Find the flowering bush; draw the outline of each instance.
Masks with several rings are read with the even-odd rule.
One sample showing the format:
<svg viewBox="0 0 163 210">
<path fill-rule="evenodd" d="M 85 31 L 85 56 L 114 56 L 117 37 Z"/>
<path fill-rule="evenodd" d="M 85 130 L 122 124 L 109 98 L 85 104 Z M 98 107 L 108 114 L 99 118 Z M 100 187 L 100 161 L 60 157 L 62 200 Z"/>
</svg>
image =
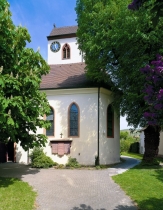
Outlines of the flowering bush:
<svg viewBox="0 0 163 210">
<path fill-rule="evenodd" d="M 146 95 L 145 95 L 144 99 L 147 104 L 149 108 L 148 109 L 144 114 L 144 117 L 147 121 L 149 125 L 161 125 L 162 123 L 163 109 L 162 111 L 163 105 L 163 61 L 162 56 L 158 55 L 156 61 L 152 61 L 151 64 L 152 65 L 148 65 L 141 69 L 141 72 L 146 75 L 146 79 L 144 91 Z"/>
</svg>

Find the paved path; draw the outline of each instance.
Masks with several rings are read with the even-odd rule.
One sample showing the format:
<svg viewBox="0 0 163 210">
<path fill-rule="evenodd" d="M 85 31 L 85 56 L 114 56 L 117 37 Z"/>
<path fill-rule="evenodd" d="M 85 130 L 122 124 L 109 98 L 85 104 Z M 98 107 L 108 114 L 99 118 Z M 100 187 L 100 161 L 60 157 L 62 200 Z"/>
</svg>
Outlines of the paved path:
<svg viewBox="0 0 163 210">
<path fill-rule="evenodd" d="M 118 185 L 114 183 L 110 176 L 121 173 L 139 163 L 136 159 L 125 157 L 126 162 L 117 165 L 113 168 L 106 169 L 102 170 L 87 170 L 47 169 L 40 169 L 42 170 L 28 168 L 29 166 L 11 163 L 0 164 L 0 176 L 11 177 L 15 177 L 19 178 L 24 181 L 28 182 L 37 191 L 38 195 L 36 202 L 37 204 L 37 210 L 138 210 L 134 204 L 129 197 L 125 195 L 125 194 Z"/>
</svg>

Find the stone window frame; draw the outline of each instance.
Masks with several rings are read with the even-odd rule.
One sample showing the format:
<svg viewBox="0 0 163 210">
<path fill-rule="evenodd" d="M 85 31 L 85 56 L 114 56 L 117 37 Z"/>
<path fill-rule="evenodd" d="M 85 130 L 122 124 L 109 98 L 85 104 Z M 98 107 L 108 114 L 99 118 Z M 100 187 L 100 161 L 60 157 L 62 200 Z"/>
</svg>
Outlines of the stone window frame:
<svg viewBox="0 0 163 210">
<path fill-rule="evenodd" d="M 69 44 L 67 43 L 65 43 L 62 48 L 62 59 L 64 60 L 72 58 L 71 57 L 71 49 Z M 66 54 L 64 58 L 64 55 L 64 49 L 66 50 Z M 69 58 L 68 55 L 68 49 L 69 51 Z"/>
<path fill-rule="evenodd" d="M 106 120 L 107 121 L 106 124 L 106 132 L 107 138 L 114 138 L 114 111 L 112 106 L 111 105 L 110 103 L 107 107 Z M 108 127 L 108 123 L 111 122 L 111 129 L 110 127 L 112 134 L 113 135 L 109 135 Z M 109 113 L 107 112 L 110 111 Z M 111 118 L 110 116 L 111 113 Z"/>
<path fill-rule="evenodd" d="M 72 102 L 69 106 L 68 111 L 68 137 L 75 138 L 79 138 L 80 136 L 80 122 L 79 124 L 80 120 L 80 110 L 78 104 L 76 102 Z M 75 104 L 78 110 L 78 134 L 79 135 L 75 136 L 70 135 L 70 111 L 71 107 L 74 103 Z"/>
</svg>

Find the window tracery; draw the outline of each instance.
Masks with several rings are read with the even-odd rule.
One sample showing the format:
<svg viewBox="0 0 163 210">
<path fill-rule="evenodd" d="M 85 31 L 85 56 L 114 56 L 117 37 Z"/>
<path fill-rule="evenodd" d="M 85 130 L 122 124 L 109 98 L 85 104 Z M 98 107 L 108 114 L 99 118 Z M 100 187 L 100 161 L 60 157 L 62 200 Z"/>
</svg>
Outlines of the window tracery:
<svg viewBox="0 0 163 210">
<path fill-rule="evenodd" d="M 70 105 L 69 112 L 69 136 L 79 136 L 79 109 L 77 105 L 78 104 L 73 103 Z"/>
<path fill-rule="evenodd" d="M 46 116 L 46 120 L 50 121 L 51 123 L 51 127 L 48 129 L 46 129 L 46 136 L 54 136 L 54 111 L 50 106 L 50 111 L 49 115 Z"/>
<path fill-rule="evenodd" d="M 70 59 L 70 46 L 66 43 L 63 47 L 63 51 L 62 49 L 63 53 L 63 59 Z"/>
<path fill-rule="evenodd" d="M 112 137 L 113 139 L 114 135 L 114 111 L 111 105 L 108 105 L 107 110 L 107 137 Z"/>
</svg>

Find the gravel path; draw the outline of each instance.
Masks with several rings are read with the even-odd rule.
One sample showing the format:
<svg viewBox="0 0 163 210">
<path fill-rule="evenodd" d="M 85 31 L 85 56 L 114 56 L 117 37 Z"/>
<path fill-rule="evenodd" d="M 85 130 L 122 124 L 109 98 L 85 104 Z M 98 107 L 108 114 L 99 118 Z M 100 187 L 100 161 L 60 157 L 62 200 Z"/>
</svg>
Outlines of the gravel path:
<svg viewBox="0 0 163 210">
<path fill-rule="evenodd" d="M 121 173 L 132 167 L 139 162 L 135 159 L 124 157 L 127 161 L 125 163 L 119 164 L 113 168 L 106 169 L 102 170 L 84 170 L 52 169 L 32 169 L 28 166 L 15 163 L 10 163 L 0 164 L 0 176 L 11 177 L 16 177 L 30 184 L 36 190 L 38 194 L 36 202 L 37 210 L 138 210 L 134 204 L 129 197 L 125 195 L 125 194 L 117 184 L 116 185 L 110 176 Z"/>
</svg>

